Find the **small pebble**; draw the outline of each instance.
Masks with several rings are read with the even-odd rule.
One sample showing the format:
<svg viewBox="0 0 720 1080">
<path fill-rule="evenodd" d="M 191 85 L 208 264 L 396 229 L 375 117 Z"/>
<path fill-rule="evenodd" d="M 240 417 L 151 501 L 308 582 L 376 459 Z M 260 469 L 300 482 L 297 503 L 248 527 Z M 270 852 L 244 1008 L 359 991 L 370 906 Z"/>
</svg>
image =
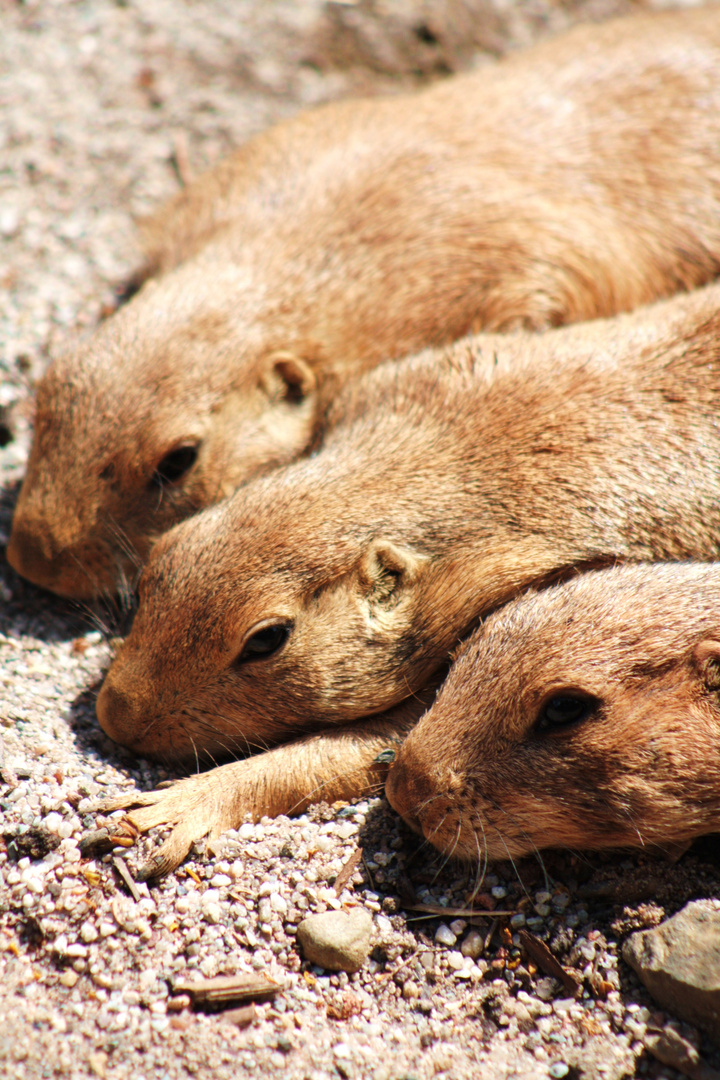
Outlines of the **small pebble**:
<svg viewBox="0 0 720 1080">
<path fill-rule="evenodd" d="M 452 970 L 457 971 L 463 968 L 466 959 L 460 951 L 453 950 L 446 953 L 446 961 L 448 965 Z"/>
<path fill-rule="evenodd" d="M 306 959 L 328 970 L 353 972 L 358 970 L 368 957 L 371 948 L 370 941 L 373 919 L 365 908 L 356 907 L 348 911 L 332 911 L 310 916 L 299 923 L 297 936 L 299 944 Z"/>
<path fill-rule="evenodd" d="M 443 923 L 441 923 L 436 930 L 435 935 L 435 941 L 439 944 L 450 948 L 456 944 L 457 938 L 450 928 L 450 927 Z"/>
<path fill-rule="evenodd" d="M 463 956 L 476 960 L 481 956 L 484 944 L 484 940 L 477 930 L 471 929 L 461 944 L 460 949 Z"/>
</svg>

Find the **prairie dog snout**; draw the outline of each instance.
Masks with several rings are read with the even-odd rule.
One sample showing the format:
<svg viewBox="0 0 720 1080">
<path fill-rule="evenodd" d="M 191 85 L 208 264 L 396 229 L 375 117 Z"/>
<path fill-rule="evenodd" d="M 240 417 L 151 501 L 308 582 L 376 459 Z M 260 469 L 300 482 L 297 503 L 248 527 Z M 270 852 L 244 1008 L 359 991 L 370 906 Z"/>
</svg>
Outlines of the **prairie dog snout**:
<svg viewBox="0 0 720 1080">
<path fill-rule="evenodd" d="M 436 701 L 401 745 L 385 786 L 390 803 L 437 848 L 466 860 L 505 859 L 553 846 L 580 849 L 632 846 L 668 847 L 720 828 L 720 566 L 684 563 L 627 566 L 584 574 L 566 583 L 519 598 L 493 614 L 462 647 Z"/>
</svg>

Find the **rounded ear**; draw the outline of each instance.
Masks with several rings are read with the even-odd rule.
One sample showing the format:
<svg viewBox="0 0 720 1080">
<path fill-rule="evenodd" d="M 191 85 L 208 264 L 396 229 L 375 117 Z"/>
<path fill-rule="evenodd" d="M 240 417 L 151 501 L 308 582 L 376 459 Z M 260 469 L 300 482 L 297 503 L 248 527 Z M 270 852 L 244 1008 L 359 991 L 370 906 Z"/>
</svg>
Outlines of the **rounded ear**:
<svg viewBox="0 0 720 1080">
<path fill-rule="evenodd" d="M 699 674 L 707 690 L 714 692 L 720 690 L 720 642 L 712 639 L 704 639 L 697 644 L 693 651 L 693 660 Z"/>
<path fill-rule="evenodd" d="M 371 603 L 387 603 L 398 599 L 403 588 L 415 582 L 419 577 L 429 557 L 416 553 L 411 549 L 382 538 L 375 538 L 370 544 L 363 558 L 360 569 L 360 580 Z"/>
<path fill-rule="evenodd" d="M 262 381 L 268 396 L 275 399 L 279 399 L 291 404 L 300 404 L 315 391 L 317 383 L 315 372 L 307 362 L 295 354 L 288 351 L 279 351 L 269 355 Z"/>
</svg>

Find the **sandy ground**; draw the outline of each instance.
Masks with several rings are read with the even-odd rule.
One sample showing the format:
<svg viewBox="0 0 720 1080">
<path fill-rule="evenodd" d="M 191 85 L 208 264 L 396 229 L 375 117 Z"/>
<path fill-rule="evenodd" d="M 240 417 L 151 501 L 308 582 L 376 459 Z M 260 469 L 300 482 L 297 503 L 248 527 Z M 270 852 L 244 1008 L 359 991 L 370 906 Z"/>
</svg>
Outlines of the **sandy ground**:
<svg viewBox="0 0 720 1080">
<path fill-rule="evenodd" d="M 655 923 L 693 897 L 720 898 L 720 846 L 708 840 L 672 865 L 645 855 L 596 857 L 548 856 L 544 863 L 497 867 L 481 884 L 485 918 L 457 916 L 474 884 L 463 869 L 439 865 L 404 832 L 381 799 L 245 827 L 208 851 L 201 845 L 178 875 L 133 899 L 112 861 L 118 857 L 134 872 L 157 839 L 109 855 L 83 853 L 78 843 L 97 820 L 88 810 L 99 795 L 154 785 L 167 774 L 118 750 L 98 731 L 92 698 L 108 656 L 104 625 L 20 581 L 5 563 L 0 549 L 0 1073 L 8 1078 L 87 1077 L 173 1078 L 284 1075 L 294 1078 L 567 1077 L 674 1076 L 642 1051 L 645 1030 L 668 1022 L 618 958 L 624 934 Z M 112 309 L 116 287 L 137 263 L 132 220 L 175 191 L 181 174 L 198 171 L 262 127 L 306 105 L 352 92 L 386 92 L 479 63 L 585 18 L 600 18 L 639 6 L 618 0 L 323 3 L 318 0 L 26 0 L 0 0 L 0 546 L 7 541 L 12 505 L 27 455 L 33 384 L 54 351 Z M 374 917 L 371 959 L 357 975 L 332 975 L 301 962 L 294 936 L 306 913 L 362 904 Z M 173 980 L 246 972 L 267 974 L 285 989 L 239 1017 L 189 1011 Z M 543 939 L 584 986 L 578 1001 L 521 953 L 517 932 L 523 924 Z M 365 858 L 340 890 L 333 882 L 360 845 Z M 718 1068 L 718 1054 L 692 1030 L 679 1026 Z M 428 918 L 421 905 L 446 907 L 447 915 Z"/>
</svg>

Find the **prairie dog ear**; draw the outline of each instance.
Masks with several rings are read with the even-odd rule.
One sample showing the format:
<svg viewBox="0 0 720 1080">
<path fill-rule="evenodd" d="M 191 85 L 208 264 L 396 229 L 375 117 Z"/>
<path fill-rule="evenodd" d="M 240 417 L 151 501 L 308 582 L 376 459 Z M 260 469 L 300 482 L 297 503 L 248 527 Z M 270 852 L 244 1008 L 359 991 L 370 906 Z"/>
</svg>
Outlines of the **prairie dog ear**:
<svg viewBox="0 0 720 1080">
<path fill-rule="evenodd" d="M 290 351 L 278 351 L 269 355 L 261 382 L 270 398 L 282 400 L 290 404 L 300 404 L 316 390 L 317 381 L 315 373 L 310 365 L 303 359 Z"/>
<path fill-rule="evenodd" d="M 372 603 L 389 604 L 397 602 L 403 589 L 417 581 L 428 558 L 406 547 L 383 538 L 377 538 L 372 541 L 363 557 L 360 568 L 360 582 L 368 598 Z"/>
<path fill-rule="evenodd" d="M 704 639 L 697 644 L 693 651 L 693 660 L 700 676 L 707 690 L 714 692 L 720 690 L 720 642 L 713 639 Z"/>
</svg>

